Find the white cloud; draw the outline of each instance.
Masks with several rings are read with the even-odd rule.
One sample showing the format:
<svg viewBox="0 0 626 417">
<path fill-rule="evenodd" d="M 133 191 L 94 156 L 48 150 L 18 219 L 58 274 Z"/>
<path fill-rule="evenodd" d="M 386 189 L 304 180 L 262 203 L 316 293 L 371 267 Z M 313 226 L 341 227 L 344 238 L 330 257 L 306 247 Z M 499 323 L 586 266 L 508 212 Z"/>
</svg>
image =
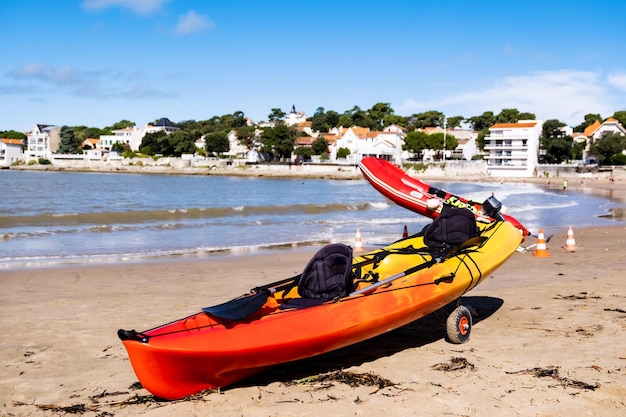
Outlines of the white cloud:
<svg viewBox="0 0 626 417">
<path fill-rule="evenodd" d="M 199 14 L 192 10 L 185 15 L 179 16 L 177 26 L 176 24 L 175 32 L 180 35 L 185 35 L 197 32 L 214 27 L 214 24 L 205 16 Z"/>
<path fill-rule="evenodd" d="M 155 12 L 161 9 L 164 5 L 172 0 L 83 0 L 83 7 L 89 10 L 101 10 L 106 8 L 115 7 L 126 8 L 131 10 L 135 13 L 143 15 L 147 15 Z"/>
<path fill-rule="evenodd" d="M 614 74 L 604 81 L 600 73 L 585 71 L 559 70 L 535 72 L 528 75 L 511 76 L 496 80 L 492 85 L 481 91 L 471 91 L 454 93 L 431 100 L 423 101 L 408 99 L 403 102 L 399 114 L 410 114 L 433 110 L 441 111 L 451 116 L 459 114 L 468 117 L 480 115 L 487 110 L 497 113 L 506 108 L 515 108 L 522 112 L 534 113 L 538 120 L 557 119 L 572 126 L 582 123 L 587 113 L 598 113 L 607 116 L 620 109 L 611 107 L 620 103 L 614 88 L 626 88 L 626 74 Z"/>
<path fill-rule="evenodd" d="M 610 74 L 607 76 L 607 80 L 608 84 L 615 88 L 625 91 L 626 91 L 626 73 L 622 72 L 620 73 L 616 73 Z"/>
<path fill-rule="evenodd" d="M 40 94 L 44 89 L 48 92 L 53 91 L 65 92 L 72 96 L 102 99 L 118 98 L 133 99 L 172 97 L 171 93 L 158 88 L 153 88 L 147 84 L 143 75 L 132 72 L 105 70 L 93 71 L 86 71 L 68 66 L 58 68 L 37 62 L 33 62 L 12 70 L 7 74 L 17 82 L 11 85 L 0 86 L 0 93 L 19 95 L 25 95 Z"/>
</svg>

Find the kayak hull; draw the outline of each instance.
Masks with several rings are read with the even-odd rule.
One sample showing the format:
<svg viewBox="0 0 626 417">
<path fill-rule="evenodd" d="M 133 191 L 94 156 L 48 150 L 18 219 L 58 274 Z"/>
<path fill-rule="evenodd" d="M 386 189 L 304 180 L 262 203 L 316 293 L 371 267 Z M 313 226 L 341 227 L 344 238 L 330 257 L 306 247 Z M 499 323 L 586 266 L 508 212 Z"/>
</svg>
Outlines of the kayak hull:
<svg viewBox="0 0 626 417">
<path fill-rule="evenodd" d="M 470 209 L 475 215 L 478 221 L 485 222 L 490 222 L 495 220 L 483 213 L 483 204 L 472 201 L 431 186 L 423 181 L 408 175 L 405 171 L 388 161 L 373 157 L 366 157 L 360 162 L 359 166 L 365 178 L 375 189 L 398 205 L 422 215 L 435 219 L 441 212 L 443 204 L 454 207 Z M 503 218 L 517 227 L 525 237 L 531 234 L 515 217 L 502 213 Z M 432 201 L 438 202 L 433 206 Z"/>
<path fill-rule="evenodd" d="M 204 390 L 224 387 L 274 365 L 323 354 L 380 335 L 416 320 L 453 302 L 472 289 L 514 253 L 521 240 L 521 234 L 508 222 L 499 222 L 481 226 L 483 239 L 480 244 L 432 265 L 431 254 L 405 254 L 400 252 L 406 248 L 422 248 L 422 237 L 409 238 L 354 258 L 354 263 L 367 263 L 385 250 L 389 254 L 381 261 L 362 266 L 362 276 L 374 271 L 382 279 L 395 276 L 421 264 L 430 266 L 378 287 L 368 282 L 359 283 L 357 288 L 365 288 L 364 292 L 305 308 L 280 308 L 292 298 L 298 298 L 296 289 L 274 293 L 258 311 L 241 320 L 224 320 L 202 312 L 138 334 L 137 338 L 123 341 L 135 373 L 143 386 L 157 397 L 168 399 L 178 399 Z"/>
</svg>

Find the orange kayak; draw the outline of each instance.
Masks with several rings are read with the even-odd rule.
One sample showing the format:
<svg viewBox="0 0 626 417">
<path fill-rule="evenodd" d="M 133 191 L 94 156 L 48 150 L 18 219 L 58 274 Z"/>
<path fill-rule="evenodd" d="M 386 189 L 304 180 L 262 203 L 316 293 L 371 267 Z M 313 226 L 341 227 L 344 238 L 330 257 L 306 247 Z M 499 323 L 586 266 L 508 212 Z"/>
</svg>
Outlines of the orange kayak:
<svg viewBox="0 0 626 417">
<path fill-rule="evenodd" d="M 375 189 L 398 205 L 422 215 L 435 219 L 441 212 L 443 205 L 460 208 L 466 208 L 474 213 L 478 221 L 489 222 L 496 220 L 494 215 L 490 212 L 492 208 L 488 203 L 494 202 L 500 204 L 493 197 L 482 203 L 472 201 L 431 186 L 423 181 L 408 175 L 405 171 L 388 161 L 373 157 L 367 157 L 362 159 L 359 166 L 365 178 Z M 528 236 L 532 233 L 511 215 L 497 213 L 498 216 L 516 226 L 524 236 Z"/>
<path fill-rule="evenodd" d="M 410 237 L 354 258 L 351 267 L 355 279 L 348 295 L 315 305 L 292 303 L 301 300 L 295 285 L 296 277 L 259 287 L 249 293 L 218 306 L 210 307 L 192 315 L 143 332 L 119 330 L 118 334 L 127 350 L 133 368 L 141 384 L 155 396 L 166 399 L 178 399 L 204 390 L 223 387 L 277 364 L 323 354 L 374 337 L 412 322 L 457 300 L 477 285 L 511 256 L 521 242 L 522 234 L 508 222 L 499 221 L 489 224 L 479 224 L 480 235 L 445 253 L 434 253 L 425 249 L 422 237 Z M 457 311 L 453 327 L 456 333 L 449 338 L 460 343 L 467 339 L 472 318 Z"/>
</svg>

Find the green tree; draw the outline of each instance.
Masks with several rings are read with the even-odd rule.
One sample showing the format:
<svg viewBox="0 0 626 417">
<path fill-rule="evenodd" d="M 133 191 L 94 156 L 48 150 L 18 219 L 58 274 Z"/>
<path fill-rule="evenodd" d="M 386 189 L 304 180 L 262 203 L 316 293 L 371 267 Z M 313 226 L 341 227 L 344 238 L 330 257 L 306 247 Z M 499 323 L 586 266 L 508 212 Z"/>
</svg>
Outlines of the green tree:
<svg viewBox="0 0 626 417">
<path fill-rule="evenodd" d="M 324 152 L 328 152 L 328 146 L 329 144 L 327 140 L 322 137 L 318 137 L 312 142 L 311 147 L 312 153 L 316 155 L 320 155 L 324 153 Z"/>
<path fill-rule="evenodd" d="M 626 137 L 617 133 L 613 133 L 605 136 L 597 140 L 594 144 L 590 146 L 589 155 L 597 157 L 601 164 L 619 164 L 622 160 L 621 154 L 626 148 Z"/>
<path fill-rule="evenodd" d="M 348 148 L 342 147 L 337 150 L 337 158 L 345 158 L 352 153 L 350 151 Z"/>
<path fill-rule="evenodd" d="M 421 150 L 427 149 L 427 139 L 429 135 L 423 132 L 411 131 L 406 136 L 404 139 L 404 149 L 414 154 L 418 154 Z"/>
<path fill-rule="evenodd" d="M 228 135 L 220 131 L 212 132 L 205 135 L 205 149 L 208 154 L 215 154 L 219 155 L 222 153 L 228 152 L 230 149 L 230 145 Z"/>
<path fill-rule="evenodd" d="M 353 109 L 347 112 L 345 112 L 351 116 L 352 124 L 353 126 L 364 127 L 372 129 L 376 129 L 377 122 L 373 120 L 366 111 L 361 110 L 359 106 L 354 106 Z"/>
<path fill-rule="evenodd" d="M 445 115 L 441 112 L 432 110 L 426 112 L 414 114 L 410 117 L 409 121 L 410 125 L 413 129 L 423 129 L 429 127 L 443 127 L 443 123 Z"/>
<path fill-rule="evenodd" d="M 265 128 L 261 136 L 260 140 L 262 144 L 262 151 L 274 154 L 275 155 L 282 159 L 289 159 L 294 148 L 298 134 L 296 129 L 282 123 L 272 128 Z"/>
<path fill-rule="evenodd" d="M 116 123 L 115 123 L 109 127 L 104 128 L 109 131 L 116 130 L 124 129 L 126 128 L 133 127 L 137 124 L 128 120 L 122 120 Z"/>
<path fill-rule="evenodd" d="M 300 146 L 300 147 L 295 148 L 293 152 L 296 155 L 304 157 L 311 157 L 313 154 L 313 152 L 311 148 L 309 147 Z"/>
<path fill-rule="evenodd" d="M 273 108 L 272 107 L 271 112 L 268 116 L 269 121 L 274 122 L 279 122 L 283 120 L 283 119 L 286 115 L 286 113 L 279 108 Z"/>
<path fill-rule="evenodd" d="M 247 122 L 246 121 L 244 112 L 241 111 L 237 111 L 233 113 L 233 120 L 231 124 L 232 129 L 237 129 L 246 126 Z"/>
<path fill-rule="evenodd" d="M 196 139 L 190 132 L 183 130 L 178 130 L 166 136 L 167 140 L 169 143 L 168 151 L 161 152 L 167 156 L 172 156 L 179 157 L 183 154 L 195 154 L 198 149 L 195 143 Z"/>
<path fill-rule="evenodd" d="M 453 117 L 448 117 L 446 120 L 446 127 L 449 128 L 456 128 L 461 127 L 461 123 L 466 119 L 462 116 L 451 116 Z"/>
<path fill-rule="evenodd" d="M 249 126 L 245 125 L 236 129 L 236 133 L 238 142 L 249 150 L 251 150 L 256 144 L 256 128 L 253 126 Z"/>
<path fill-rule="evenodd" d="M 139 148 L 140 152 L 146 155 L 167 154 L 163 151 L 169 152 L 168 148 L 169 144 L 166 137 L 167 135 L 165 131 L 159 131 L 155 132 L 147 133 L 143 138 Z"/>
<path fill-rule="evenodd" d="M 27 138 L 28 137 L 24 133 L 15 131 L 14 130 L 10 130 L 8 131 L 4 131 L 0 132 L 0 137 L 10 139 L 14 139 L 23 140 Z"/>
<path fill-rule="evenodd" d="M 542 128 L 542 134 L 540 137 L 540 145 L 545 151 L 545 161 L 548 163 L 560 163 L 572 159 L 573 139 L 571 136 L 565 134 L 561 128 L 567 125 L 556 119 L 549 119 L 544 122 Z"/>
<path fill-rule="evenodd" d="M 514 108 L 509 109 L 502 109 L 500 113 L 496 117 L 495 123 L 516 123 L 520 120 L 535 120 L 536 116 L 531 113 L 520 113 L 518 109 Z"/>
<path fill-rule="evenodd" d="M 64 125 L 60 130 L 60 143 L 58 148 L 57 153 L 62 154 L 76 154 L 82 152 L 81 147 L 81 142 L 75 137 L 74 132 L 72 128 Z"/>
<path fill-rule="evenodd" d="M 370 128 L 374 130 L 381 130 L 385 127 L 392 123 L 389 122 L 390 117 L 394 115 L 394 111 L 390 104 L 391 103 L 384 103 L 380 102 L 375 104 L 367 112 L 368 119 L 371 124 Z"/>
<path fill-rule="evenodd" d="M 339 116 L 338 121 L 338 126 L 342 126 L 346 128 L 348 128 L 354 126 L 355 124 L 353 121 L 352 116 L 349 114 L 344 113 Z"/>
<path fill-rule="evenodd" d="M 496 123 L 496 118 L 493 112 L 489 111 L 483 113 L 483 114 L 479 116 L 474 116 L 467 119 L 467 120 L 472 126 L 475 131 L 482 131 L 492 126 Z"/>
</svg>

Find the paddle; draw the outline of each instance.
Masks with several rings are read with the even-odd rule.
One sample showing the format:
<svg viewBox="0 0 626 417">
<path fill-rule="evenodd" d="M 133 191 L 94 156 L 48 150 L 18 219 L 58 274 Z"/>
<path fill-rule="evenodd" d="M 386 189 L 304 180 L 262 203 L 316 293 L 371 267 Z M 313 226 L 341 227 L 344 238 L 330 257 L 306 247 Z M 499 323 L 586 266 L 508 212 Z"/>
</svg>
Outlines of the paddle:
<svg viewBox="0 0 626 417">
<path fill-rule="evenodd" d="M 267 301 L 270 295 L 278 291 L 289 288 L 297 283 L 301 276 L 300 274 L 293 277 L 252 289 L 250 293 L 241 296 L 218 305 L 201 308 L 204 312 L 219 318 L 229 320 L 240 320 L 250 315 L 262 307 Z M 383 251 L 376 253 L 370 258 L 353 265 L 353 269 L 366 265 L 382 261 L 388 255 L 392 253 L 409 254 L 420 253 L 418 249 L 400 248 L 399 249 Z"/>
<path fill-rule="evenodd" d="M 363 294 L 370 294 L 380 287 L 388 284 L 396 280 L 419 271 L 426 269 L 451 257 L 461 254 L 463 250 L 473 246 L 479 246 L 488 238 L 480 236 L 478 236 L 468 240 L 460 245 L 452 249 L 437 256 L 433 256 L 431 260 L 412 267 L 404 271 L 377 282 L 369 286 L 353 292 L 349 295 L 351 296 Z M 437 285 L 442 282 L 451 282 L 454 276 L 447 276 L 447 277 L 433 281 Z"/>
</svg>

